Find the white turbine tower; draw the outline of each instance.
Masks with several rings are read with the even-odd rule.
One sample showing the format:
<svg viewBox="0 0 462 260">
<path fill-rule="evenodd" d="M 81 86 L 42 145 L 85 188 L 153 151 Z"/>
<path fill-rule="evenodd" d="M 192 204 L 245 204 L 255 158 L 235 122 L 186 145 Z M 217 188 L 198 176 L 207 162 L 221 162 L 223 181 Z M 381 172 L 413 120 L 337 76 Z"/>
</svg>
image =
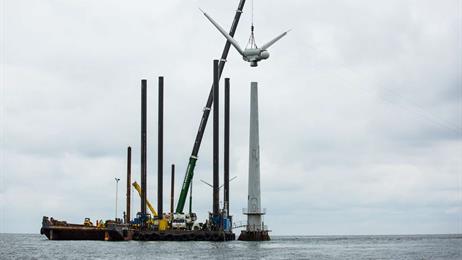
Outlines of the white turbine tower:
<svg viewBox="0 0 462 260">
<path fill-rule="evenodd" d="M 259 134 L 258 99 L 258 82 L 252 82 L 251 85 L 250 112 L 250 123 L 249 146 L 249 171 L 248 194 L 248 208 L 244 212 L 247 217 L 247 223 L 246 230 L 242 230 L 238 240 L 251 241 L 255 241 L 270 240 L 268 233 L 269 232 L 264 225 L 262 221 L 262 216 L 266 213 L 261 207 L 260 173 L 260 157 Z"/>
</svg>

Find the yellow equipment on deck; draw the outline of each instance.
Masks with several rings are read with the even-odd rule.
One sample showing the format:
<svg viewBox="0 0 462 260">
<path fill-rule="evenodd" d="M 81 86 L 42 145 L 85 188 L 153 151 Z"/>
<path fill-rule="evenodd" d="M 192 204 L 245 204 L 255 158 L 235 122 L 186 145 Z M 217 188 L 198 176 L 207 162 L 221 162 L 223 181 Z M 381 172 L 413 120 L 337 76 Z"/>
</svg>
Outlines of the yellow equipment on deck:
<svg viewBox="0 0 462 260">
<path fill-rule="evenodd" d="M 85 226 L 93 226 L 93 224 L 90 219 L 91 218 L 85 218 L 84 223 Z"/>
<path fill-rule="evenodd" d="M 162 230 L 167 230 L 168 226 L 168 222 L 165 218 L 164 220 L 162 215 L 162 220 L 161 218 L 158 222 L 158 226 L 159 230 L 164 231 Z M 157 212 L 152 205 L 147 199 L 146 202 L 146 203 L 149 209 L 150 210 L 154 217 L 158 217 L 158 213 Z M 133 186 L 137 191 L 140 197 L 141 197 L 142 190 L 139 184 L 136 181 L 132 183 Z M 155 220 L 153 223 L 157 224 Z"/>
<path fill-rule="evenodd" d="M 157 217 L 158 215 L 158 213 L 156 211 L 153 207 L 151 203 L 147 200 L 146 199 L 146 203 L 148 207 L 153 215 L 153 216 Z M 141 188 L 137 182 L 136 181 L 132 184 L 133 186 L 137 191 L 140 197 L 142 192 Z"/>
</svg>

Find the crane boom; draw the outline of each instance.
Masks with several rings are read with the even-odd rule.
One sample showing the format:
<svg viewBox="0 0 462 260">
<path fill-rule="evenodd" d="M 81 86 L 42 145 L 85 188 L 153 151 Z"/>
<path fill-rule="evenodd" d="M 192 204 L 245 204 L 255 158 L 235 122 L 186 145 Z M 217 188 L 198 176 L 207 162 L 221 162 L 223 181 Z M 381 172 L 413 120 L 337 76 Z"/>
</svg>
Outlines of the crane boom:
<svg viewBox="0 0 462 260">
<path fill-rule="evenodd" d="M 146 202 L 146 203 L 148 207 L 153 215 L 154 216 L 158 216 L 158 214 L 152 205 L 147 199 Z M 132 184 L 133 186 L 137 191 L 141 198 L 142 190 L 139 184 L 136 181 Z"/>
<path fill-rule="evenodd" d="M 203 136 L 210 113 L 211 107 L 213 103 L 213 88 L 211 88 L 207 102 L 205 108 L 204 108 L 202 117 L 196 137 L 192 152 L 189 161 L 177 205 L 175 213 L 183 213 L 185 203 L 188 192 L 191 182 L 193 178 L 195 166 L 198 158 L 198 154 Z M 229 34 L 232 37 L 234 37 L 246 0 L 240 0 Z M 218 73 L 218 77 L 220 80 L 225 64 L 231 45 L 230 41 L 226 41 L 219 64 Z"/>
</svg>

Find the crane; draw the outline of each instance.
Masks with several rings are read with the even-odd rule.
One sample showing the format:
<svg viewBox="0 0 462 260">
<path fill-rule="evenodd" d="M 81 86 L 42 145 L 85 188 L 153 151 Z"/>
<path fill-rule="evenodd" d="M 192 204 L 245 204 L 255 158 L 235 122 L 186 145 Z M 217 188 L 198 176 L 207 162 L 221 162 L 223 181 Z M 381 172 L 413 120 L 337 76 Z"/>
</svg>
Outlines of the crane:
<svg viewBox="0 0 462 260">
<path fill-rule="evenodd" d="M 203 113 L 199 127 L 194 144 L 193 148 L 186 171 L 185 177 L 183 183 L 176 208 L 175 213 L 182 214 L 183 212 L 186 200 L 190 185 L 194 175 L 194 171 L 198 158 L 198 154 L 204 133 L 210 113 L 213 102 L 213 89 L 211 89 Z M 240 0 L 229 34 L 232 38 L 235 33 L 243 10 L 246 0 Z M 231 46 L 231 43 L 228 39 L 223 50 L 218 69 L 219 73 L 218 78 L 220 79 L 222 74 L 229 51 Z"/>
<path fill-rule="evenodd" d="M 157 212 L 152 205 L 147 199 L 146 202 L 147 205 L 154 217 L 158 216 L 158 213 Z M 133 186 L 137 191 L 140 197 L 141 197 L 141 195 L 142 191 L 140 186 L 136 181 L 132 183 Z"/>
</svg>

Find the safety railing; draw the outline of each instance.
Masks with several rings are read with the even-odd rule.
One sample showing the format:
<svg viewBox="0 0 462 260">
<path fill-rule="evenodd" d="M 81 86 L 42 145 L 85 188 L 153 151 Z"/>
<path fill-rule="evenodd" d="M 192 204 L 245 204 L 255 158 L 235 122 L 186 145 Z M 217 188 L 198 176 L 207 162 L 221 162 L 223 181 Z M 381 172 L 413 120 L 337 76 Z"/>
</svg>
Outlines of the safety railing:
<svg viewBox="0 0 462 260">
<path fill-rule="evenodd" d="M 242 210 L 243 214 L 248 215 L 253 215 L 251 214 L 260 215 L 265 215 L 266 213 L 266 208 L 253 208 L 249 209 L 247 208 L 243 208 Z"/>
</svg>

